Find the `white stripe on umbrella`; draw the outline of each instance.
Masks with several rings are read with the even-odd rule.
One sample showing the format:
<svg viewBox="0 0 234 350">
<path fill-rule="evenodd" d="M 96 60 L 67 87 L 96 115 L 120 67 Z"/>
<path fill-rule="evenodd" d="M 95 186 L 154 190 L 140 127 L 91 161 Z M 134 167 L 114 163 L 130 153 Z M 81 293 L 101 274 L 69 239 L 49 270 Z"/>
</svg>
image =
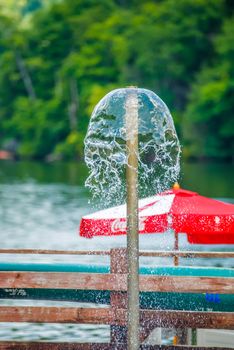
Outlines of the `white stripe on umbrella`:
<svg viewBox="0 0 234 350">
<path fill-rule="evenodd" d="M 169 194 L 165 196 L 158 195 L 139 200 L 139 212 L 140 216 L 144 216 L 144 217 L 152 215 L 159 215 L 169 213 L 175 196 L 174 194 Z M 84 220 L 89 219 L 115 219 L 119 218 L 124 219 L 126 216 L 126 204 L 114 207 L 103 210 L 84 216 L 83 217 Z"/>
<path fill-rule="evenodd" d="M 196 193 L 178 188 L 173 189 L 139 201 L 139 233 L 163 233 L 170 227 L 177 233 L 186 233 L 190 243 L 213 244 L 234 244 L 234 205 L 229 203 L 222 202 L 202 196 Z M 111 208 L 87 215 L 82 218 L 80 226 L 80 235 L 86 237 L 114 235 L 126 234 L 126 204 L 120 206 Z"/>
</svg>

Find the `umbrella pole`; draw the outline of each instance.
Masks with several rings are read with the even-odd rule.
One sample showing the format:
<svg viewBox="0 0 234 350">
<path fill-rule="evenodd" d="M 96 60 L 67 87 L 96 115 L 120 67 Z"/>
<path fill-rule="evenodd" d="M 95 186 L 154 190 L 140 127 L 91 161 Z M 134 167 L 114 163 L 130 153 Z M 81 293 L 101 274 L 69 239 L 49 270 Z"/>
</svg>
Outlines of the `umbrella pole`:
<svg viewBox="0 0 234 350">
<path fill-rule="evenodd" d="M 126 144 L 127 162 L 126 173 L 127 195 L 127 247 L 128 269 L 128 350 L 138 350 L 140 345 L 139 338 L 139 244 L 138 221 L 138 102 L 136 93 L 134 90 L 127 95 L 126 104 Z"/>
<path fill-rule="evenodd" d="M 179 248 L 179 242 L 178 233 L 176 232 L 174 232 L 174 251 L 177 252 L 178 252 Z M 179 258 L 176 254 L 174 257 L 174 266 L 178 266 L 179 264 Z"/>
<path fill-rule="evenodd" d="M 175 330 L 176 334 L 173 341 L 174 345 L 179 345 L 177 344 L 183 345 L 187 344 L 188 338 L 189 336 L 188 329 L 184 328 L 176 328 Z M 179 251 L 179 237 L 178 232 L 175 232 L 174 230 L 174 251 L 177 252 Z M 179 258 L 176 254 L 174 257 L 174 266 L 178 266 L 179 264 Z"/>
</svg>

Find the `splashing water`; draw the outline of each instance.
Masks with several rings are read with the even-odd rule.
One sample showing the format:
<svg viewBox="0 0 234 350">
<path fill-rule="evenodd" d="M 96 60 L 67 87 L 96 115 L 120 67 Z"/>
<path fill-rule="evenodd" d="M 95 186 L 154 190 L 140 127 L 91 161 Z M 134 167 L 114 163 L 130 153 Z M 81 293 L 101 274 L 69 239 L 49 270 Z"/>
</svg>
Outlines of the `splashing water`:
<svg viewBox="0 0 234 350">
<path fill-rule="evenodd" d="M 102 199 L 106 206 L 114 203 L 118 204 L 124 202 L 126 197 L 126 192 L 125 171 L 127 163 L 126 152 L 126 113 L 129 112 L 129 106 L 125 106 L 130 93 L 134 93 L 137 99 L 138 115 L 138 137 L 139 153 L 138 157 L 139 169 L 138 177 L 139 185 L 139 193 L 142 197 L 155 194 L 169 187 L 177 180 L 180 169 L 179 161 L 180 157 L 180 146 L 171 115 L 167 107 L 164 103 L 156 94 L 149 90 L 137 88 L 123 88 L 114 90 L 106 95 L 97 105 L 92 113 L 85 142 L 85 160 L 90 172 L 86 185 L 92 192 L 94 197 Z"/>
</svg>

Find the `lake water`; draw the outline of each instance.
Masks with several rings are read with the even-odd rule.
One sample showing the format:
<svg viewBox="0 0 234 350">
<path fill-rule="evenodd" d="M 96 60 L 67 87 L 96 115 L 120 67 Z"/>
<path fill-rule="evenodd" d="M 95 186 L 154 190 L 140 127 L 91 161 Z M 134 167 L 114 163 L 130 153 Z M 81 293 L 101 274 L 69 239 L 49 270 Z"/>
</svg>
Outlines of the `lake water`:
<svg viewBox="0 0 234 350">
<path fill-rule="evenodd" d="M 79 223 L 82 216 L 95 210 L 89 204 L 89 194 L 83 185 L 87 175 L 87 169 L 83 163 L 57 163 L 49 164 L 22 162 L 0 162 L 0 230 L 1 248 L 36 248 L 74 250 L 90 250 L 107 249 L 126 245 L 126 237 L 101 237 L 90 240 L 78 236 Z M 108 327 L 104 326 L 70 325 L 46 325 L 36 324 L 32 325 L 7 323 L 0 326 L 0 340 L 30 340 L 79 341 L 108 341 L 109 337 Z M 229 164 L 194 164 L 182 164 L 181 179 L 181 186 L 188 189 L 198 192 L 203 195 L 234 203 L 234 167 Z M 142 235 L 140 239 L 140 249 L 171 249 L 173 245 L 173 236 L 153 235 L 154 236 Z M 104 258 L 88 256 L 82 257 L 68 257 L 50 256 L 41 258 L 44 261 L 61 260 L 85 262 L 91 263 L 96 262 L 108 262 Z M 181 249 L 205 250 L 233 250 L 233 246 L 222 246 L 206 247 L 197 245 L 189 246 L 184 235 L 181 235 L 180 242 Z M 218 266 L 234 266 L 233 260 L 221 261 L 217 259 L 211 261 L 195 260 L 184 261 L 182 258 L 180 264 L 210 264 Z M 143 259 L 142 264 L 158 264 L 162 265 L 171 263 L 170 259 Z M 15 262 L 23 258 L 15 255 Z M 10 258 L 7 256 L 0 256 L 1 260 Z M 34 306 L 42 303 L 34 302 Z M 16 303 L 21 304 L 26 302 L 21 301 Z"/>
</svg>

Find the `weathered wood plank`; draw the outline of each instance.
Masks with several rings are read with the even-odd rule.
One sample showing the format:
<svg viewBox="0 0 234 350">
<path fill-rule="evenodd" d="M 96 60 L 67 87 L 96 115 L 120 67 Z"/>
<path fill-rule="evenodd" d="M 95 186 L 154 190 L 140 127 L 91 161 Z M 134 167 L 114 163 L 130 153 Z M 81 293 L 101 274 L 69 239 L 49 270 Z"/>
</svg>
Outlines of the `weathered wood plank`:
<svg viewBox="0 0 234 350">
<path fill-rule="evenodd" d="M 109 344 L 102 343 L 98 344 L 86 343 L 81 344 L 77 343 L 63 343 L 33 342 L 0 342 L 0 350 L 109 350 L 111 349 Z"/>
<path fill-rule="evenodd" d="M 116 249 L 111 249 L 110 262 L 111 273 L 122 274 L 127 274 L 127 253 L 125 248 L 114 248 Z M 127 329 L 126 325 L 122 326 L 114 324 L 110 325 L 110 342 L 113 348 L 117 348 L 121 344 L 126 344 L 127 340 Z M 127 292 L 112 291 L 110 297 L 110 301 L 111 307 L 114 312 L 120 308 L 127 309 Z"/>
<path fill-rule="evenodd" d="M 104 324 L 108 325 L 115 322 L 115 316 L 113 312 L 110 308 L 80 308 L 68 307 L 70 308 L 62 307 L 38 307 L 24 306 L 20 307 L 16 306 L 0 306 L 0 322 L 21 322 L 44 323 L 63 323 L 96 324 Z"/>
<path fill-rule="evenodd" d="M 0 254 L 34 254 L 39 255 L 37 254 L 46 255 L 93 255 L 110 255 L 110 251 L 99 250 L 93 251 L 76 251 L 70 250 L 55 250 L 37 249 L 0 249 Z"/>
<path fill-rule="evenodd" d="M 174 257 L 176 256 L 186 258 L 234 258 L 234 252 L 208 252 L 186 251 L 140 251 L 139 254 L 140 256 L 149 257 Z M 35 249 L 0 249 L 0 254 L 36 254 L 36 255 L 40 254 L 45 255 L 49 254 L 54 255 L 52 254 L 61 255 L 110 255 L 110 251 L 99 250 L 95 251 L 79 251 L 57 250 Z"/>
<path fill-rule="evenodd" d="M 127 318 L 126 309 L 96 308 L 75 308 L 71 307 L 67 308 L 63 307 L 35 307 L 27 306 L 23 307 L 13 306 L 4 306 L 0 308 L 0 322 L 7 322 L 58 323 L 101 324 L 121 326 L 126 326 Z M 140 317 L 141 325 L 152 328 L 155 327 L 192 328 L 229 329 L 234 329 L 234 313 L 208 312 L 177 311 L 145 310 L 141 310 Z"/>
<path fill-rule="evenodd" d="M 145 257 L 176 257 L 174 256 L 185 258 L 234 258 L 234 252 L 208 252 L 188 251 L 178 251 L 174 250 L 176 251 L 141 251 L 140 250 L 139 255 Z"/>
<path fill-rule="evenodd" d="M 70 289 L 93 290 L 127 291 L 127 275 L 123 274 L 73 273 L 41 272 L 17 272 L 5 271 L 0 273 L 0 288 L 37 288 Z M 183 292 L 204 293 L 208 292 L 211 293 L 234 294 L 234 278 L 209 277 L 159 276 L 140 275 L 140 291 L 165 292 Z"/>
<path fill-rule="evenodd" d="M 118 289 L 122 290 L 124 287 L 124 282 L 119 285 L 117 275 L 110 274 L 82 273 L 76 273 L 72 272 L 70 273 L 48 272 L 7 272 L 3 271 L 5 272 L 0 272 L 0 288 L 36 288 L 69 289 L 96 290 L 113 290 L 113 286 Z"/>
<path fill-rule="evenodd" d="M 152 328 L 156 327 L 169 328 L 197 328 L 220 329 L 234 329 L 234 313 L 222 312 L 197 312 L 191 311 L 153 310 L 141 310 L 140 315 L 140 321 L 142 325 Z M 118 309 L 115 314 L 115 318 L 116 322 L 122 322 L 122 324 L 125 324 L 127 319 L 126 310 L 122 309 Z"/>
<path fill-rule="evenodd" d="M 209 291 L 210 293 L 233 294 L 234 292 L 234 278 L 207 277 L 169 276 L 145 276 L 140 276 L 140 290 L 145 291 L 178 292 L 182 292 L 205 293 Z"/>
<path fill-rule="evenodd" d="M 85 343 L 81 344 L 77 343 L 51 343 L 45 342 L 41 343 L 37 342 L 29 342 L 31 343 L 23 342 L 0 342 L 0 350 L 115 350 L 117 349 L 115 345 L 108 344 L 102 343 Z M 139 350 L 204 350 L 204 347 L 191 346 L 187 346 L 157 345 L 141 345 Z M 230 350 L 230 348 L 218 347 L 207 347 L 206 350 Z M 126 345 L 118 344 L 118 350 L 126 350 Z"/>
</svg>

